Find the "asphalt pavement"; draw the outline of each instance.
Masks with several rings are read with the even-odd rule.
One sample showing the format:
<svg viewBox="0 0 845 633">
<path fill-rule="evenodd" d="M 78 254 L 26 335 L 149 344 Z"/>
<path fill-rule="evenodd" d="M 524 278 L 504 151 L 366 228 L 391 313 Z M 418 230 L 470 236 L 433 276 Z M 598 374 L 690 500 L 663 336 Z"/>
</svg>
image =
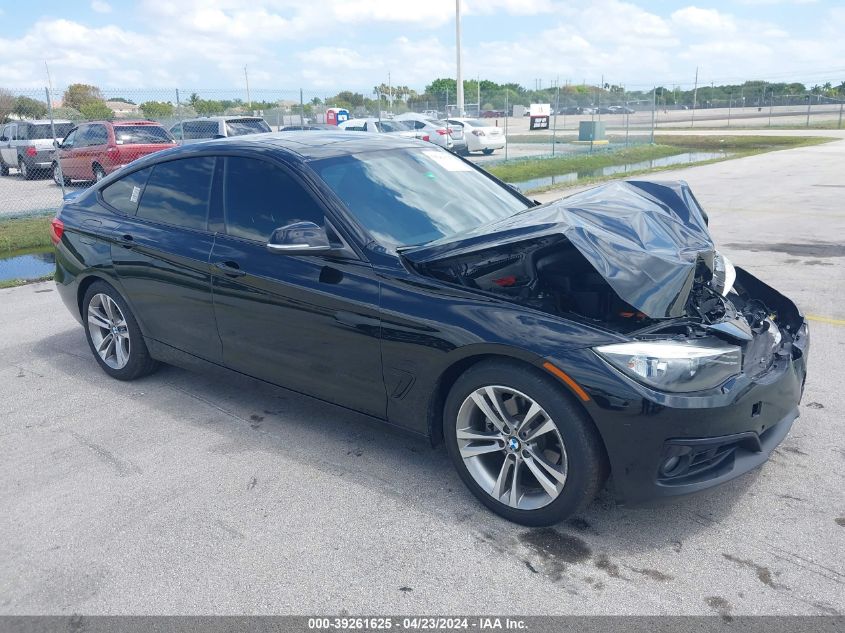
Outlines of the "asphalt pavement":
<svg viewBox="0 0 845 633">
<path fill-rule="evenodd" d="M 86 345 L 81 326 L 66 312 L 50 282 L 0 291 L 0 481 L 0 614 L 262 614 L 723 614 L 845 614 L 845 499 L 842 362 L 845 351 L 845 209 L 845 141 L 658 174 L 685 178 L 709 213 L 713 234 L 730 258 L 794 298 L 812 318 L 812 347 L 801 417 L 766 466 L 719 489 L 657 507 L 618 508 L 607 491 L 576 519 L 552 529 L 528 529 L 497 518 L 477 503 L 456 476 L 443 449 L 392 431 L 350 412 L 247 379 L 212 377 L 169 367 L 133 384 L 110 380 L 99 370 Z"/>
</svg>

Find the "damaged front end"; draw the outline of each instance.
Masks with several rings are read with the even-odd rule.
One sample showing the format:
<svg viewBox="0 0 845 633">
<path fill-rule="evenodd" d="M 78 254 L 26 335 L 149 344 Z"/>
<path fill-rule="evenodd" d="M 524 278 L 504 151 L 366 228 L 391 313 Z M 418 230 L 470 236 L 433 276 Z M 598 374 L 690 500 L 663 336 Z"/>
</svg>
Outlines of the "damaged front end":
<svg viewBox="0 0 845 633">
<path fill-rule="evenodd" d="M 778 358 L 788 358 L 801 353 L 792 343 L 806 332 L 802 315 L 790 300 L 731 263 L 715 249 L 705 215 L 686 183 L 660 183 L 629 181 L 601 186 L 550 204 L 534 207 L 507 219 L 446 240 L 404 250 L 401 255 L 422 274 L 566 318 L 626 335 L 628 342 L 595 349 L 603 360 L 642 384 L 662 392 L 696 392 L 715 389 L 741 373 L 753 381 L 774 367 Z"/>
</svg>

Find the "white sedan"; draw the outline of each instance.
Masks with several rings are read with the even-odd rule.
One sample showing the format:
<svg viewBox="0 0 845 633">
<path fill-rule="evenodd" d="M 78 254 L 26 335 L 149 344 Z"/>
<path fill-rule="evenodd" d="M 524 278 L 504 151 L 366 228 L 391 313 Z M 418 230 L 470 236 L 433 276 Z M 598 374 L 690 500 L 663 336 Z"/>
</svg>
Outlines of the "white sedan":
<svg viewBox="0 0 845 633">
<path fill-rule="evenodd" d="M 506 138 L 501 128 L 490 125 L 481 119 L 465 118 L 447 119 L 448 124 L 463 126 L 464 134 L 467 146 L 467 152 L 480 151 L 486 155 L 492 154 L 495 149 L 504 149 L 506 142 Z"/>
<path fill-rule="evenodd" d="M 348 131 L 395 134 L 409 138 L 416 138 L 424 140 L 429 140 L 426 135 L 421 134 L 415 131 L 411 126 L 406 123 L 392 120 L 380 120 L 373 117 L 366 118 L 357 118 L 349 119 L 338 124 L 338 128 Z"/>
</svg>

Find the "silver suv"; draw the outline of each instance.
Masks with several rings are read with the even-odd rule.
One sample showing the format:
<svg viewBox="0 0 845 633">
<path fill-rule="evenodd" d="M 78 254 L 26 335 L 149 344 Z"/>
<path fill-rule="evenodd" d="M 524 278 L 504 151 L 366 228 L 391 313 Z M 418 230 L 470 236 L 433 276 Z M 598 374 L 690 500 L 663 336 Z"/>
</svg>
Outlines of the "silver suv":
<svg viewBox="0 0 845 633">
<path fill-rule="evenodd" d="M 54 155 L 53 130 L 49 120 L 23 120 L 10 122 L 0 126 L 0 174 L 7 176 L 11 168 L 18 168 L 21 177 L 28 180 L 37 176 L 46 176 L 50 174 Z M 54 120 L 56 140 L 62 140 L 75 125 L 69 120 Z"/>
<path fill-rule="evenodd" d="M 169 130 L 176 140 L 183 144 L 189 144 L 204 140 L 269 132 L 272 128 L 260 117 L 232 115 L 234 116 L 215 116 L 184 120 L 173 125 Z"/>
</svg>

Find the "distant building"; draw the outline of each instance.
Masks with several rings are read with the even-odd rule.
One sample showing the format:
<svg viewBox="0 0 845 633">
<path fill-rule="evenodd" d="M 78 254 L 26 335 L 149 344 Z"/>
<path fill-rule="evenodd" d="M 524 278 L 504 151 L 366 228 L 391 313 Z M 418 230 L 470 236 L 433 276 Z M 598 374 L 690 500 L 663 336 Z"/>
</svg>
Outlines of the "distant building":
<svg viewBox="0 0 845 633">
<path fill-rule="evenodd" d="M 140 116 L 140 109 L 138 105 L 130 104 L 120 101 L 107 101 L 106 103 L 107 107 L 113 111 L 116 118 L 130 118 Z"/>
</svg>

